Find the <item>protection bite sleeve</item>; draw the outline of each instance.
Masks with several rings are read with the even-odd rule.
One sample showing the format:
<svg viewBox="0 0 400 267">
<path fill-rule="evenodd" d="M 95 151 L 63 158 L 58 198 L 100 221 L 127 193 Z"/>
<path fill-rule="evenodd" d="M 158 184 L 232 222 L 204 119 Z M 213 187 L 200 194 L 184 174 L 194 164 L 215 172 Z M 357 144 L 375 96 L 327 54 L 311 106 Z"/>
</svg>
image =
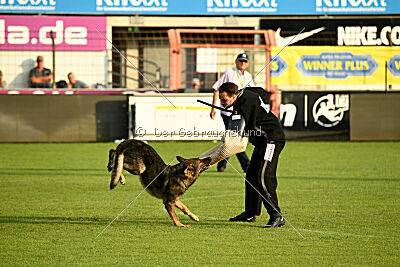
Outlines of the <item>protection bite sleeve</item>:
<svg viewBox="0 0 400 267">
<path fill-rule="evenodd" d="M 248 143 L 248 138 L 241 136 L 240 132 L 230 130 L 226 130 L 223 136 L 219 145 L 204 153 L 199 156 L 199 159 L 203 159 L 211 156 L 212 162 L 211 160 L 210 166 L 232 155 L 245 151 Z"/>
</svg>

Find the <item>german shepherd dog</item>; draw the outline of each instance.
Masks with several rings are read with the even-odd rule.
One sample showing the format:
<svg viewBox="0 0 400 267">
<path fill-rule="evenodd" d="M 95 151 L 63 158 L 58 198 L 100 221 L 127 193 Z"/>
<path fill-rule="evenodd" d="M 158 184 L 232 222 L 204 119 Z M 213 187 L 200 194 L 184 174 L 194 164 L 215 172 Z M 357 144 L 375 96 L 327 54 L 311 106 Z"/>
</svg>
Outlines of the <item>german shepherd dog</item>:
<svg viewBox="0 0 400 267">
<path fill-rule="evenodd" d="M 112 171 L 111 178 L 110 189 L 114 188 L 120 183 L 125 185 L 125 179 L 122 173 L 122 168 L 135 175 L 140 175 L 140 181 L 150 194 L 163 200 L 164 205 L 172 220 L 175 226 L 188 227 L 190 225 L 184 225 L 179 221 L 175 211 L 175 206 L 179 208 L 183 213 L 187 215 L 193 220 L 198 222 L 199 218 L 194 214 L 181 202 L 180 198 L 185 191 L 194 183 L 199 176 L 201 171 L 205 170 L 211 162 L 211 158 L 207 158 L 201 160 L 197 158 L 187 159 L 177 156 L 179 163 L 173 166 L 167 166 L 161 158 L 153 148 L 142 141 L 136 140 L 125 140 L 117 146 L 116 150 L 112 149 L 109 152 L 108 172 Z"/>
</svg>

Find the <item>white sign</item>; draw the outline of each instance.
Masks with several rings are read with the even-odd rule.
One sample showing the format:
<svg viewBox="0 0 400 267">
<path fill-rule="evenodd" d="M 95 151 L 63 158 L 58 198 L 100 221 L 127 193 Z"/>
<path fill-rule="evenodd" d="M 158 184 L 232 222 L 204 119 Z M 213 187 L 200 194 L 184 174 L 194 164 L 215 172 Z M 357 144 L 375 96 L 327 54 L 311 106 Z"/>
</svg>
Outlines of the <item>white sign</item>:
<svg viewBox="0 0 400 267">
<path fill-rule="evenodd" d="M 135 128 L 133 134 L 136 139 L 143 140 L 220 140 L 225 130 L 223 121 L 218 111 L 214 120 L 210 118 L 211 107 L 198 103 L 197 99 L 210 103 L 212 100 L 212 94 L 167 94 L 168 99 L 176 106 L 174 108 L 165 98 L 159 95 L 149 96 L 143 95 L 131 96 L 129 103 L 135 103 Z"/>
</svg>

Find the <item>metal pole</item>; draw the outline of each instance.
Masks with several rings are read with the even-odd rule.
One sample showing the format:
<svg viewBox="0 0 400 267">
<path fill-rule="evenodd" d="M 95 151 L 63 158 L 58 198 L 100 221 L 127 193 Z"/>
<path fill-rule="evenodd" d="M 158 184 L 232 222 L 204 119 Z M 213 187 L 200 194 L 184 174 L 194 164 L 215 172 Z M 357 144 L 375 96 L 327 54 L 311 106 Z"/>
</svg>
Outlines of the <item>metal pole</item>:
<svg viewBox="0 0 400 267">
<path fill-rule="evenodd" d="M 55 67 L 55 46 L 54 35 L 53 31 L 50 31 L 50 33 L 52 44 L 52 50 L 53 66 L 53 75 L 52 88 L 54 89 L 56 88 L 55 79 L 56 79 L 55 72 L 56 72 Z"/>
<path fill-rule="evenodd" d="M 385 92 L 387 92 L 387 61 L 385 61 Z"/>
</svg>

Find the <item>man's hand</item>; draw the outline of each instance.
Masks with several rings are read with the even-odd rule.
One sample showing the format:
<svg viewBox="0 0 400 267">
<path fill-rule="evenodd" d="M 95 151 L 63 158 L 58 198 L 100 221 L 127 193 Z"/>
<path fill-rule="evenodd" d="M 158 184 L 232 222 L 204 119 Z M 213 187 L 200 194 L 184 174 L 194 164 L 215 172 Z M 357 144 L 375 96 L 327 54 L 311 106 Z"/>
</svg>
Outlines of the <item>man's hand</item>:
<svg viewBox="0 0 400 267">
<path fill-rule="evenodd" d="M 213 119 L 214 121 L 216 113 L 216 109 L 214 108 L 212 108 L 210 114 L 211 119 Z"/>
<path fill-rule="evenodd" d="M 32 76 L 30 79 L 33 84 L 37 84 L 48 83 L 52 80 L 53 76 L 52 74 L 49 75 L 41 77 L 38 77 Z"/>
<path fill-rule="evenodd" d="M 213 95 L 212 105 L 214 105 L 215 106 L 217 102 L 218 96 L 219 95 L 218 90 L 214 90 Z M 216 109 L 214 108 L 212 108 L 210 114 L 211 119 L 215 120 L 213 119 L 215 119 Z"/>
</svg>

